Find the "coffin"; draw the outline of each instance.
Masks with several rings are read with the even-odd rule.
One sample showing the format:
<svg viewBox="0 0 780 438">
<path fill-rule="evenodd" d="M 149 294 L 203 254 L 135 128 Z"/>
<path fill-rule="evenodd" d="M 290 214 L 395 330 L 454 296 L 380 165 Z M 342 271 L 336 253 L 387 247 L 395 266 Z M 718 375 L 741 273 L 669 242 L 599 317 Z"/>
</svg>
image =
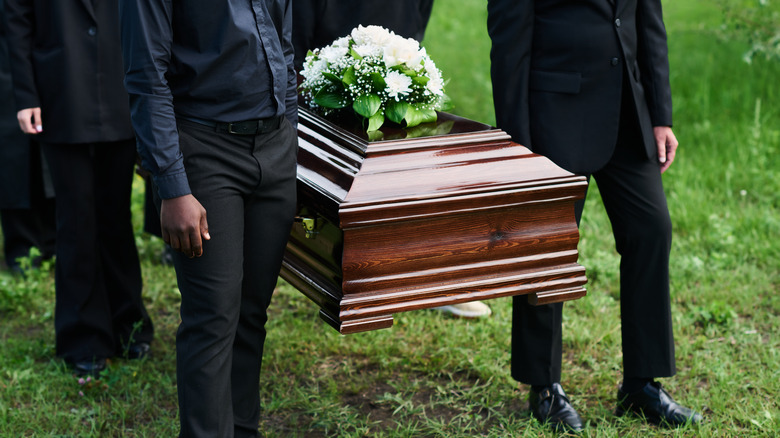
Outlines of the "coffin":
<svg viewBox="0 0 780 438">
<path fill-rule="evenodd" d="M 299 109 L 298 216 L 286 248 L 281 276 L 320 306 L 320 316 L 342 334 L 392 327 L 394 313 L 477 300 L 525 294 L 533 305 L 576 299 L 585 295 L 585 268 L 577 263 L 579 236 L 574 214 L 574 202 L 584 197 L 587 181 L 556 166 L 551 161 L 510 140 L 506 133 L 490 126 L 441 112 L 437 122 L 405 130 L 386 127 L 369 137 L 355 120 L 328 120 L 304 108 Z"/>
</svg>

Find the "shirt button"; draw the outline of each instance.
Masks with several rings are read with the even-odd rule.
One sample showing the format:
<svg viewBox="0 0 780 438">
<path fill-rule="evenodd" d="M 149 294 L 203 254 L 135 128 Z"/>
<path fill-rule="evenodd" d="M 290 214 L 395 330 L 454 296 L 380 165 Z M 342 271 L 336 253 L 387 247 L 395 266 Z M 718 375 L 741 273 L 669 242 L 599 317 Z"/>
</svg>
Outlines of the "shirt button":
<svg viewBox="0 0 780 438">
<path fill-rule="evenodd" d="M 89 28 L 87 32 L 89 36 L 95 36 L 97 32 L 97 31 L 96 27 L 93 26 Z"/>
<path fill-rule="evenodd" d="M 611 65 L 614 66 L 618 65 L 620 61 L 619 58 L 615 57 L 610 60 Z"/>
<path fill-rule="evenodd" d="M 621 25 L 621 21 L 618 17 L 615 21 L 615 26 L 619 28 Z"/>
</svg>

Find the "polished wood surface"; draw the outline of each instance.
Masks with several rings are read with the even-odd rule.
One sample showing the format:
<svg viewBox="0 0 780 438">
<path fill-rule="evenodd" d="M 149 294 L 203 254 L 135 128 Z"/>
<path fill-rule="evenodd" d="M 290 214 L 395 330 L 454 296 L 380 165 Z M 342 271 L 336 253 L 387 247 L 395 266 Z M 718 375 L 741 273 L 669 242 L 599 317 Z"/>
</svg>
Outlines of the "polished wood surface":
<svg viewBox="0 0 780 438">
<path fill-rule="evenodd" d="M 390 327 L 393 313 L 470 301 L 525 294 L 534 305 L 569 300 L 585 296 L 585 269 L 576 262 L 579 235 L 574 218 L 574 202 L 585 195 L 586 179 L 564 171 L 546 159 L 513 142 L 502 130 L 442 112 L 437 122 L 411 130 L 387 127 L 371 138 L 353 120 L 329 120 L 301 108 L 299 127 L 298 199 L 300 216 L 314 219 L 314 228 L 308 234 L 300 222 L 293 227 L 282 268 L 282 276 L 321 307 L 320 316 L 343 334 Z"/>
</svg>

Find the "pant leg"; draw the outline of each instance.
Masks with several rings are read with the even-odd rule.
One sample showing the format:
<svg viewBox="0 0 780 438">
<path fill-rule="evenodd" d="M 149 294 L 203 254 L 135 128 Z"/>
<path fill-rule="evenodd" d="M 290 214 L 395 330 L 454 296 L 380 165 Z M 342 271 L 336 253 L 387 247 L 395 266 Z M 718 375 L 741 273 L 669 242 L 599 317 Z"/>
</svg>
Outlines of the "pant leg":
<svg viewBox="0 0 780 438">
<path fill-rule="evenodd" d="M 561 381 L 562 345 L 562 319 L 563 303 L 558 303 L 536 306 L 529 304 L 527 296 L 513 296 L 512 340 L 511 351 L 511 372 L 514 379 L 526 384 L 535 385 L 547 385 Z M 578 227 L 582 216 L 585 202 L 585 198 L 575 203 L 575 219 Z"/>
<path fill-rule="evenodd" d="M 177 336 L 177 368 L 181 430 L 181 437 L 232 437 L 237 431 L 256 435 L 259 413 L 258 381 L 264 335 L 265 312 L 279 272 L 282 240 L 286 241 L 293 213 L 292 206 L 286 214 L 281 207 L 294 200 L 294 196 L 287 198 L 289 191 L 276 188 L 279 183 L 269 179 L 254 155 L 258 138 L 215 133 L 205 126 L 183 120 L 179 124 L 180 143 L 192 193 L 206 209 L 211 240 L 204 242 L 204 255 L 199 258 L 189 259 L 177 253 L 174 259 L 180 289 L 182 294 L 181 323 Z M 293 151 L 292 166 L 272 163 L 267 175 L 280 170 L 291 173 L 293 194 L 295 173 Z"/>
<path fill-rule="evenodd" d="M 638 136 L 630 125 L 621 127 L 618 145 L 611 161 L 605 168 L 594 174 L 607 212 L 611 222 L 617 250 L 620 255 L 621 316 L 624 376 L 647 378 L 672 376 L 675 372 L 674 343 L 672 326 L 669 283 L 669 258 L 671 246 L 672 228 L 658 164 L 648 158 L 642 148 L 638 146 Z"/>
<path fill-rule="evenodd" d="M 17 258 L 28 256 L 31 248 L 35 247 L 40 250 L 42 258 L 51 258 L 54 254 L 55 228 L 53 199 L 49 200 L 42 200 L 40 204 L 28 209 L 0 209 L 0 219 L 2 226 L 5 264 L 12 269 L 19 266 Z"/>
<path fill-rule="evenodd" d="M 296 206 L 296 171 L 297 139 L 296 130 L 285 120 L 281 129 L 271 134 L 255 138 L 254 155 L 261 169 L 261 182 L 251 196 L 246 199 L 245 211 L 244 281 L 242 285 L 241 312 L 233 348 L 232 388 L 235 428 L 236 436 L 256 436 L 260 415 L 259 392 L 259 378 L 266 332 L 264 326 L 267 319 L 266 311 L 276 285 Z"/>
<path fill-rule="evenodd" d="M 56 291 L 55 312 L 56 351 L 58 356 L 68 361 L 90 360 L 96 357 L 111 357 L 115 350 L 109 301 L 103 285 L 97 231 L 97 221 L 95 191 L 95 167 L 94 144 L 44 144 L 43 148 L 49 165 L 56 194 L 56 220 L 57 224 L 55 278 Z"/>
<path fill-rule="evenodd" d="M 44 178 L 40 147 L 37 142 L 30 142 L 29 185 L 29 202 L 27 208 L 1 209 L 0 218 L 3 234 L 4 253 L 6 264 L 11 268 L 18 267 L 17 258 L 28 256 L 32 247 L 38 248 L 43 259 L 54 257 L 56 236 L 55 201 L 53 197 L 47 198 L 44 187 Z"/>
<path fill-rule="evenodd" d="M 97 224 L 97 244 L 100 256 L 101 270 L 103 274 L 103 287 L 108 297 L 112 322 L 112 332 L 117 350 L 114 354 L 121 355 L 129 344 L 136 342 L 151 342 L 153 337 L 153 326 L 142 299 L 142 277 L 130 210 L 136 151 L 134 138 L 125 141 L 97 144 L 95 150 L 96 172 L 96 185 L 95 189 Z"/>
</svg>

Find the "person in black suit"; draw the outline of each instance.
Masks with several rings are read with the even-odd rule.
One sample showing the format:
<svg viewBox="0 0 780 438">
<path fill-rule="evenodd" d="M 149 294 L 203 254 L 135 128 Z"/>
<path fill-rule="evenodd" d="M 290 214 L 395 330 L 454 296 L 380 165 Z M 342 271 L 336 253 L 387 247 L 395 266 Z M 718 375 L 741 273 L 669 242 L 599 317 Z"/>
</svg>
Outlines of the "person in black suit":
<svg viewBox="0 0 780 438">
<path fill-rule="evenodd" d="M 0 0 L 0 222 L 2 227 L 4 254 L 6 264 L 12 272 L 23 274 L 23 269 L 16 259 L 29 255 L 32 247 L 38 248 L 41 256 L 32 263 L 53 257 L 55 241 L 54 191 L 38 144 L 20 131 L 16 118 L 5 25 L 3 1 Z"/>
<path fill-rule="evenodd" d="M 106 358 L 119 355 L 137 358 L 148 354 L 154 330 L 141 298 L 142 280 L 130 214 L 130 196 L 136 152 L 133 130 L 130 121 L 128 96 L 123 86 L 123 67 L 119 40 L 118 3 L 77 0 L 53 2 L 42 0 L 5 0 L 5 8 L 18 122 L 23 132 L 34 135 L 41 144 L 52 175 L 56 196 L 57 233 L 55 278 L 56 286 L 55 322 L 57 355 L 73 366 L 77 374 L 98 375 L 106 366 Z"/>
<path fill-rule="evenodd" d="M 426 27 L 430 17 L 434 0 L 404 0 L 389 2 L 381 0 L 297 0 L 293 12 L 293 44 L 295 51 L 294 62 L 296 69 L 300 70 L 308 51 L 328 45 L 335 40 L 348 34 L 351 30 L 359 25 L 377 25 L 382 26 L 404 37 L 422 41 Z"/>
<path fill-rule="evenodd" d="M 294 219 L 296 199 L 297 115 L 297 87 L 291 39 L 293 0 L 207 0 L 155 1 L 119 0 L 122 48 L 133 121 L 143 168 L 151 173 L 163 240 L 175 251 L 172 258 L 181 295 L 181 319 L 176 338 L 180 437 L 257 437 L 260 414 L 260 376 L 266 333 L 267 312 L 279 277 L 284 250 Z"/>
<path fill-rule="evenodd" d="M 675 425 L 702 420 L 700 415 L 675 403 L 655 379 L 676 374 L 669 290 L 669 258 L 672 228 L 660 175 L 673 163 L 678 143 L 672 131 L 672 110 L 666 36 L 660 0 L 489 0 L 488 5 L 488 31 L 492 40 L 491 67 L 497 125 L 509 133 L 514 140 L 549 158 L 564 169 L 596 179 L 611 222 L 618 252 L 621 256 L 621 312 L 623 347 L 623 383 L 617 394 L 617 414 L 636 413 L 653 422 Z M 583 423 L 560 385 L 562 350 L 561 320 L 562 304 L 532 307 L 523 296 L 513 300 L 512 377 L 531 386 L 530 405 L 534 417 L 559 429 L 580 431 Z M 576 217 L 579 222 L 585 201 L 576 204 Z"/>
</svg>

